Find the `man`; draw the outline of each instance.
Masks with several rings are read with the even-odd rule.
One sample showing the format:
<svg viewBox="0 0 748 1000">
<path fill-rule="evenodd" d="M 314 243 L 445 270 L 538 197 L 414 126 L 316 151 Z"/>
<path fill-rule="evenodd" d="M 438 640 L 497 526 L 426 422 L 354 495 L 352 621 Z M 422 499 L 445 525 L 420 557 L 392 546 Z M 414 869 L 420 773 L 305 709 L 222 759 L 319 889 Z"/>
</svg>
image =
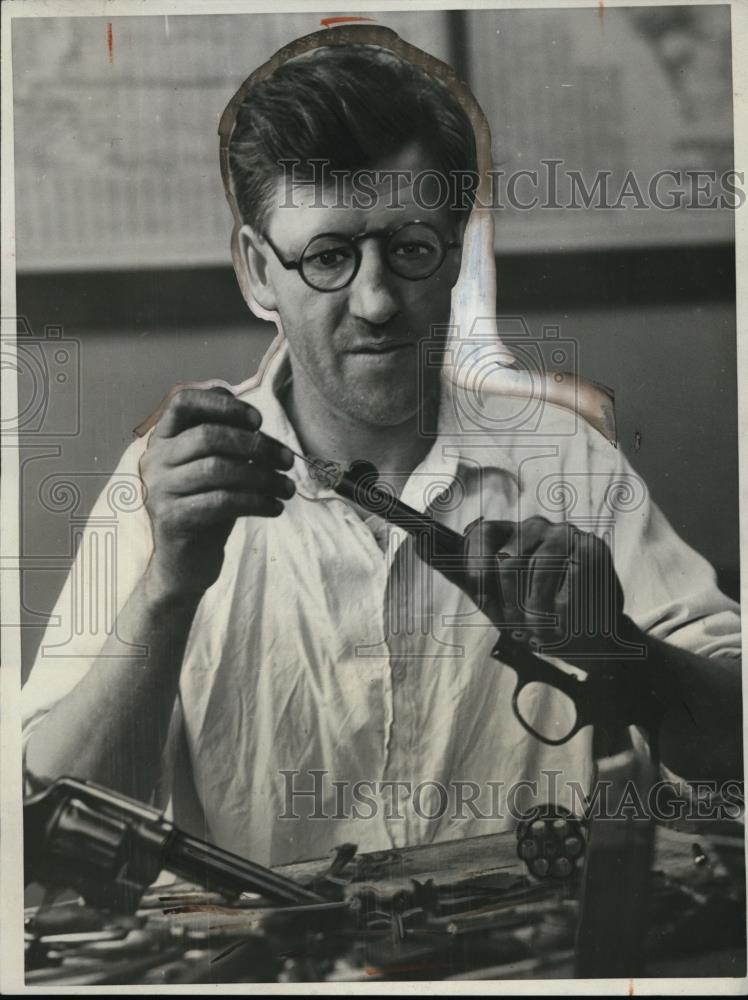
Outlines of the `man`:
<svg viewBox="0 0 748 1000">
<path fill-rule="evenodd" d="M 646 689 L 662 714 L 659 732 L 663 762 L 684 779 L 736 779 L 741 756 L 738 608 L 718 591 L 709 565 L 677 538 L 620 453 L 574 413 L 548 405 L 535 436 L 485 433 L 477 440 L 461 431 L 443 367 L 452 294 L 468 251 L 468 204 L 416 195 L 413 178 L 435 171 L 451 180 L 477 170 L 474 132 L 462 106 L 442 83 L 392 53 L 370 46 L 330 45 L 287 62 L 246 90 L 228 147 L 233 193 L 241 215 L 239 269 L 257 312 L 277 319 L 280 334 L 256 378 L 234 390 L 190 389 L 174 394 L 149 436 L 129 447 L 116 474 L 142 477 L 145 505 L 126 517 L 118 547 L 116 628 L 105 641 L 69 630 L 75 587 L 68 581 L 27 688 L 25 764 L 30 784 L 68 773 L 172 806 L 176 821 L 232 850 L 271 864 L 325 854 L 336 843 L 352 839 L 363 850 L 494 832 L 511 826 L 517 790 L 551 773 L 563 776 L 558 801 L 589 785 L 592 763 L 590 727 L 556 747 L 530 734 L 511 710 L 516 671 L 491 656 L 500 626 L 511 625 L 515 642 L 556 656 L 568 671 L 594 669 L 593 658 L 646 671 Z M 401 499 L 465 535 L 465 563 L 441 573 L 428 566 L 429 548 L 324 487 L 298 454 L 347 464 L 365 457 Z M 552 739 L 563 736 L 570 705 L 554 686 L 531 685 L 521 714 L 526 724 Z M 567 521 L 548 499 L 553 482 L 577 489 Z M 610 499 L 620 483 L 638 484 L 630 511 Z M 351 198 L 356 170 L 370 171 L 368 202 Z M 485 426 L 501 428 L 507 401 L 495 398 Z M 315 182 L 314 165 L 329 160 L 327 183 Z M 607 620 L 595 610 L 601 592 Z"/>
</svg>

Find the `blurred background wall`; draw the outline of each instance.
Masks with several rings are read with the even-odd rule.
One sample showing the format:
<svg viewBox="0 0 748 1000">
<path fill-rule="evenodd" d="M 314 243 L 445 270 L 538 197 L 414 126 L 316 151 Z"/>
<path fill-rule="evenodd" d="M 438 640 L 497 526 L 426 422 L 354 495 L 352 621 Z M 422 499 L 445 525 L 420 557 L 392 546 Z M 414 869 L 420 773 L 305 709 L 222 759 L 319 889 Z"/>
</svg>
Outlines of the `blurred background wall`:
<svg viewBox="0 0 748 1000">
<path fill-rule="evenodd" d="M 319 14 L 13 20 L 18 313 L 22 315 L 18 387 L 21 401 L 23 652 L 27 670 L 74 549 L 76 531 L 138 424 L 175 383 L 216 376 L 237 382 L 252 372 L 275 331 L 248 314 L 230 267 L 230 216 L 219 177 L 217 124 L 226 102 L 249 73 L 284 44 L 319 28 Z M 522 316 L 535 337 L 549 324 L 577 342 L 581 373 L 615 388 L 620 443 L 679 533 L 715 565 L 724 591 L 738 592 L 737 434 L 734 257 L 730 211 L 640 209 L 629 199 L 619 211 L 551 209 L 497 211 L 498 316 Z M 508 173 L 557 158 L 592 182 L 596 171 L 610 171 L 613 188 L 630 169 L 645 183 L 659 170 L 727 170 L 733 165 L 729 7 L 660 8 L 388 13 L 370 15 L 420 47 L 452 64 L 469 82 L 491 122 L 495 162 Z"/>
</svg>

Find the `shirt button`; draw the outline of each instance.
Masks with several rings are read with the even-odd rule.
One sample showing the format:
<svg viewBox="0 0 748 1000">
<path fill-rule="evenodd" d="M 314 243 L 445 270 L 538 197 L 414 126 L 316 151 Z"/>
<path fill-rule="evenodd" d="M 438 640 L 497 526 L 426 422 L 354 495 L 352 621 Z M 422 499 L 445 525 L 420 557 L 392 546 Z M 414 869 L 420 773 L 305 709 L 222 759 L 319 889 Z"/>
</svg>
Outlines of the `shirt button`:
<svg viewBox="0 0 748 1000">
<path fill-rule="evenodd" d="M 392 669 L 392 674 L 393 680 L 400 682 L 404 679 L 405 675 L 405 668 L 404 664 L 400 663 L 395 663 Z"/>
</svg>

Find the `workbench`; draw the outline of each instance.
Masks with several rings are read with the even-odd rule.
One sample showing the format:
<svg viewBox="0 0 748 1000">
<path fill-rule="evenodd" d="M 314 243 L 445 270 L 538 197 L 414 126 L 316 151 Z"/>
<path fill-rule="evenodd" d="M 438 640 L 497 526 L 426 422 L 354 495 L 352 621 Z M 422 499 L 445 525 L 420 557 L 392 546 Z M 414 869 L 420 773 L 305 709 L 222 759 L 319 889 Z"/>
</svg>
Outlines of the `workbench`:
<svg viewBox="0 0 748 1000">
<path fill-rule="evenodd" d="M 379 930 L 359 935 L 346 931 L 348 944 L 340 949 L 340 904 L 325 904 L 299 922 L 249 895 L 232 902 L 185 884 L 158 884 L 148 889 L 135 916 L 106 921 L 97 929 L 69 934 L 44 945 L 56 965 L 40 960 L 38 950 L 27 964 L 27 985 L 159 985 L 181 983 L 297 981 L 487 980 L 574 978 L 574 931 L 578 913 L 579 879 L 563 883 L 532 880 L 518 857 L 514 832 L 354 856 L 347 868 L 343 897 L 351 906 L 342 923 L 352 925 L 363 898 L 384 910 Z M 736 823 L 727 835 L 703 823 L 690 832 L 657 827 L 648 923 L 646 971 L 647 977 L 744 976 L 746 971 L 745 939 L 744 848 Z M 414 892 L 450 899 L 443 915 L 412 927 Z M 284 866 L 278 870 L 304 884 L 330 871 L 331 857 Z"/>
</svg>

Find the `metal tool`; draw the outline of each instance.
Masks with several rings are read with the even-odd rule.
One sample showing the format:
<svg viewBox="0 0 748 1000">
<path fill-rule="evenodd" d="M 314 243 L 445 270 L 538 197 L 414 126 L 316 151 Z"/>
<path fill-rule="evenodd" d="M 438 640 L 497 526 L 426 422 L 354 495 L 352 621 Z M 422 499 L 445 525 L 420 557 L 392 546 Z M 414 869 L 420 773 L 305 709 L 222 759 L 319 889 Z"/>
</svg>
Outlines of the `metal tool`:
<svg viewBox="0 0 748 1000">
<path fill-rule="evenodd" d="M 26 881 L 77 890 L 90 905 L 132 913 L 145 889 L 165 870 L 224 895 L 236 896 L 246 891 L 255 892 L 278 904 L 319 904 L 327 901 L 322 896 L 277 873 L 181 831 L 154 808 L 89 782 L 63 777 L 24 802 L 24 857 Z"/>
</svg>

